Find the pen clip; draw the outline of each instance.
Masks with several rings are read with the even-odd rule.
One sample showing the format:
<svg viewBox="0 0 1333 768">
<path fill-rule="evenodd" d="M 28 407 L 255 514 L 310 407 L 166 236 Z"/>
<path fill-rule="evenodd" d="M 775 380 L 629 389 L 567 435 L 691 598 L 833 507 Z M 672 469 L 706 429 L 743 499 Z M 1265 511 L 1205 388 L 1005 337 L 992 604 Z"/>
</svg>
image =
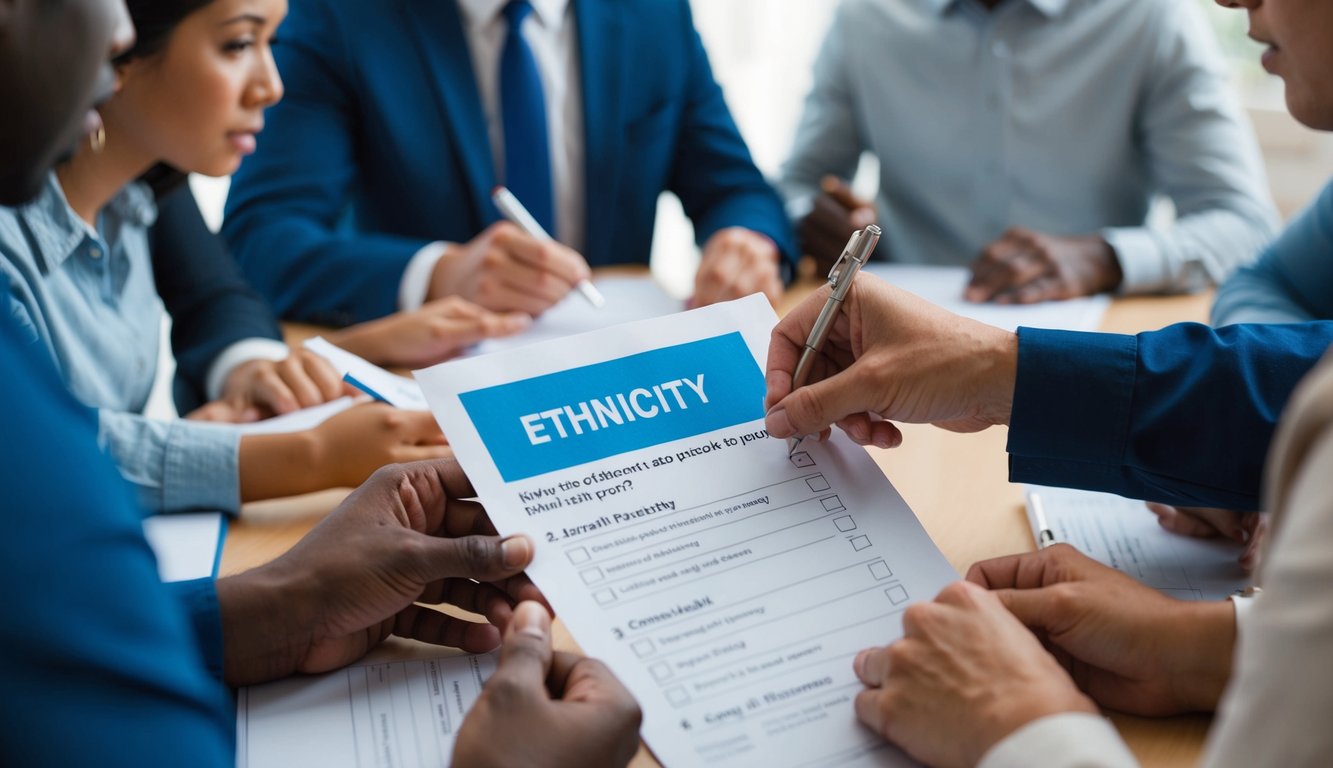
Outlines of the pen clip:
<svg viewBox="0 0 1333 768">
<path fill-rule="evenodd" d="M 835 288 L 838 286 L 840 277 L 844 274 L 844 270 L 848 260 L 855 259 L 854 253 L 856 252 L 858 243 L 863 234 L 863 230 L 857 230 L 852 236 L 842 252 L 831 268 L 828 274 L 829 284 Z"/>
</svg>

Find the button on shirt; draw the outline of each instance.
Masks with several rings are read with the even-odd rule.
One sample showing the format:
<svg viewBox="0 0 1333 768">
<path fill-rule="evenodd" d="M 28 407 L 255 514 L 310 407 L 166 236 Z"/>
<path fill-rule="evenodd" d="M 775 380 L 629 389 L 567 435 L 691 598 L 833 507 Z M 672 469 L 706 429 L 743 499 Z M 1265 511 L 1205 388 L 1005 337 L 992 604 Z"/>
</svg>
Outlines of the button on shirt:
<svg viewBox="0 0 1333 768">
<path fill-rule="evenodd" d="M 1126 293 L 1190 290 L 1221 281 L 1237 266 L 1250 261 L 1274 233 L 1277 221 L 1254 138 L 1235 100 L 1208 25 L 1193 3 L 1152 0 L 1005 0 L 991 11 L 975 0 L 849 0 L 840 6 L 815 66 L 814 81 L 781 186 L 793 215 L 806 211 L 823 174 L 851 176 L 863 151 L 873 152 L 881 163 L 878 213 L 885 232 L 878 253 L 906 263 L 968 264 L 1009 227 L 1021 226 L 1056 235 L 1102 234 L 1121 262 Z M 1159 194 L 1172 199 L 1179 217 L 1171 227 L 1154 231 L 1143 226 L 1152 200 Z"/>
<path fill-rule="evenodd" d="M 239 507 L 238 430 L 230 427 L 182 420 L 158 421 L 142 416 L 156 376 L 163 307 L 153 281 L 147 231 L 157 215 L 151 191 L 142 184 L 130 184 L 104 208 L 94 231 L 69 206 L 54 174 L 35 201 L 18 209 L 0 208 L 0 266 L 9 280 L 8 311 L 30 336 L 46 345 L 70 390 L 82 403 L 99 409 L 99 438 L 127 479 L 137 488 L 140 506 L 156 512 L 206 508 L 232 511 Z"/>
</svg>

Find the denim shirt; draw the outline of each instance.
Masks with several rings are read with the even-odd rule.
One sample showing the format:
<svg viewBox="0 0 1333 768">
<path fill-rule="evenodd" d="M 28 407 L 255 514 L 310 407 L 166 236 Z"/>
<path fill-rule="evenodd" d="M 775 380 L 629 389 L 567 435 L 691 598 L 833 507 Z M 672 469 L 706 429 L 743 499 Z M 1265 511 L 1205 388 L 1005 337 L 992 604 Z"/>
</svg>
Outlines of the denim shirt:
<svg viewBox="0 0 1333 768">
<path fill-rule="evenodd" d="M 134 487 L 144 510 L 163 512 L 203 509 L 239 509 L 238 451 L 240 434 L 236 428 L 181 420 L 159 421 L 142 415 L 154 383 L 158 362 L 159 337 L 164 311 L 154 283 L 148 243 L 148 228 L 157 217 L 152 192 L 137 182 L 122 190 L 101 212 L 94 232 L 70 207 L 53 173 L 37 199 L 23 208 L 0 208 L 0 265 L 9 281 L 9 310 L 30 338 L 46 345 L 70 390 L 85 404 L 99 409 L 99 440 Z"/>
</svg>

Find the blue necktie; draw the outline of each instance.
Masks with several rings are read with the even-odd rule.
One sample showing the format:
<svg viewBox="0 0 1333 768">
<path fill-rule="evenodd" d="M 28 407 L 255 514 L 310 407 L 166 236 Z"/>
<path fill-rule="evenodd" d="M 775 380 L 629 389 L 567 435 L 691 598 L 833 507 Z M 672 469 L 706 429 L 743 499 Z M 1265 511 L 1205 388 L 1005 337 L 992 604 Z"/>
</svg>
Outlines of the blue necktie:
<svg viewBox="0 0 1333 768">
<path fill-rule="evenodd" d="M 500 61 L 500 89 L 503 127 L 506 186 L 552 236 L 556 238 L 546 105 L 541 77 L 533 52 L 521 33 L 523 21 L 534 11 L 528 0 L 511 0 L 503 11 L 509 25 Z"/>
</svg>

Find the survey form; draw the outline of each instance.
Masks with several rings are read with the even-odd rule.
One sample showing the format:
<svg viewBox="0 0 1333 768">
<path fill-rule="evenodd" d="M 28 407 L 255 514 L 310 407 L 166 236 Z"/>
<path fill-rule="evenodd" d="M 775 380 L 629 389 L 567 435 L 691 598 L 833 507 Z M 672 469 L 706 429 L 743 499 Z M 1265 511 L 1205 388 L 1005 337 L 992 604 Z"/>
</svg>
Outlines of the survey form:
<svg viewBox="0 0 1333 768">
<path fill-rule="evenodd" d="M 901 636 L 901 613 L 912 601 L 930 599 L 956 575 L 886 477 L 864 451 L 839 434 L 826 444 L 809 439 L 790 457 L 784 441 L 769 438 L 763 426 L 763 370 L 774 313 L 761 295 L 737 301 L 586 333 L 487 357 L 448 362 L 415 375 L 497 528 L 504 534 L 527 533 L 539 543 L 529 572 L 587 654 L 604 660 L 637 697 L 644 711 L 643 737 L 665 766 L 901 765 L 909 760 L 856 722 L 852 700 L 861 689 L 851 666 L 857 651 Z"/>
</svg>

